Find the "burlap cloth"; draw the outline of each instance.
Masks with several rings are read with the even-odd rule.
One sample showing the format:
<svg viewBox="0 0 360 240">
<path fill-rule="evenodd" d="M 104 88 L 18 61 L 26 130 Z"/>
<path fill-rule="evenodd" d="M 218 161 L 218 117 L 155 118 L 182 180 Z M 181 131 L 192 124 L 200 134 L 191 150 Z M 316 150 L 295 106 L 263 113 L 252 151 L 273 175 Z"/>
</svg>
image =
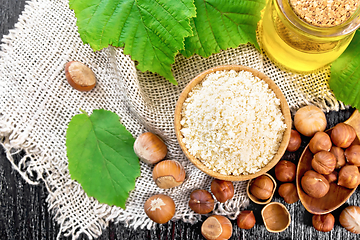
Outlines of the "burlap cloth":
<svg viewBox="0 0 360 240">
<path fill-rule="evenodd" d="M 98 237 L 110 221 L 121 221 L 132 227 L 151 228 L 156 225 L 147 218 L 143 209 L 144 201 L 152 194 L 165 193 L 171 196 L 176 204 L 176 213 L 173 219 L 193 223 L 199 220 L 200 216 L 189 209 L 187 204 L 189 195 L 192 190 L 199 188 L 209 189 L 211 179 L 192 165 L 185 157 L 177 142 L 173 126 L 173 115 L 177 98 L 187 83 L 195 76 L 207 69 L 218 65 L 239 64 L 255 68 L 265 73 L 276 82 L 286 97 L 289 105 L 293 111 L 305 104 L 314 104 L 325 110 L 337 110 L 345 107 L 336 100 L 328 88 L 327 81 L 330 69 L 325 69 L 315 74 L 307 75 L 296 75 L 281 71 L 251 45 L 245 45 L 216 54 L 206 59 L 196 56 L 187 59 L 178 55 L 172 70 L 179 85 L 175 86 L 156 74 L 140 72 L 136 70 L 135 63 L 119 49 L 111 47 L 95 53 L 88 45 L 83 45 L 78 33 L 74 13 L 69 9 L 67 0 L 31 0 L 26 7 L 14 29 L 2 40 L 0 64 L 1 94 L 0 117 L 0 133 L 7 156 L 15 169 L 31 184 L 45 183 L 49 192 L 47 201 L 54 218 L 60 225 L 59 235 L 78 237 L 83 232 L 91 239 Z M 151 131 L 161 136 L 170 150 L 166 158 L 179 160 L 185 167 L 187 176 L 185 181 L 181 186 L 168 190 L 161 190 L 154 183 L 151 176 L 152 167 L 141 163 L 141 176 L 137 180 L 135 190 L 131 192 L 125 209 L 98 203 L 96 199 L 87 196 L 77 182 L 71 180 L 68 172 L 65 142 L 65 135 L 68 123 L 73 116 L 80 113 L 80 108 L 90 113 L 95 109 L 106 109 L 117 113 L 128 130 L 136 137 L 142 132 Z M 96 74 L 98 83 L 94 90 L 85 93 L 76 91 L 67 83 L 64 72 L 64 65 L 71 60 L 78 60 L 88 65 Z M 215 212 L 234 219 L 242 208 L 248 204 L 245 189 L 246 182 L 235 182 L 235 197 L 225 204 L 217 204 Z M 13 161 L 12 154 L 21 150 L 25 151 L 25 156 L 18 162 Z"/>
</svg>

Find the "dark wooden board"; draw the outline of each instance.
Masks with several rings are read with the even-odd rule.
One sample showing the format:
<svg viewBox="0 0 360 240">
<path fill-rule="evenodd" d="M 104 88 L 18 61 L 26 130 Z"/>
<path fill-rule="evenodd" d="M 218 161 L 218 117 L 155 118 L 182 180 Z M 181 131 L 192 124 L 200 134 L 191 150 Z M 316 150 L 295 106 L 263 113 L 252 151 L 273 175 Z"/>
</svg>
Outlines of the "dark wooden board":
<svg viewBox="0 0 360 240">
<path fill-rule="evenodd" d="M 48 194 L 43 183 L 34 186 L 27 184 L 13 168 L 5 156 L 2 149 L 0 152 L 0 240 L 23 240 L 28 239 L 55 240 L 59 232 L 59 226 L 48 211 L 46 199 Z M 286 204 L 276 192 L 273 201 L 283 202 L 291 214 L 292 223 L 287 230 L 281 233 L 271 233 L 267 232 L 261 219 L 260 212 L 263 206 L 252 203 L 247 209 L 254 210 L 256 217 L 257 223 L 253 229 L 249 230 L 242 230 L 236 227 L 236 221 L 233 221 L 234 233 L 231 239 L 347 239 L 354 239 L 359 237 L 348 232 L 340 226 L 338 220 L 336 220 L 334 229 L 328 233 L 317 232 L 311 225 L 311 219 L 312 215 L 306 211 L 299 201 L 291 205 Z M 190 240 L 203 239 L 200 232 L 201 223 L 192 225 L 177 221 L 178 222 L 161 225 L 153 231 L 128 228 L 121 223 L 110 223 L 108 227 L 99 238 L 100 240 L 127 239 L 137 240 L 146 239 L 186 239 Z M 0 0 L 0 39 L 5 34 L 13 27 L 17 20 L 19 15 L 24 8 L 24 4 L 25 0 Z M 337 112 L 331 112 L 327 114 L 328 122 L 328 127 L 332 127 L 337 123 L 346 120 L 351 114 L 353 110 L 348 110 Z M 359 187 L 355 193 L 343 207 L 333 212 L 337 219 L 342 209 L 349 204 L 358 206 L 360 195 Z M 296 153 L 286 153 L 283 158 L 291 161 L 296 162 L 309 139 L 303 139 L 302 148 Z M 63 236 L 59 239 L 70 239 L 72 238 Z M 78 239 L 87 239 L 86 236 L 82 236 Z"/>
</svg>

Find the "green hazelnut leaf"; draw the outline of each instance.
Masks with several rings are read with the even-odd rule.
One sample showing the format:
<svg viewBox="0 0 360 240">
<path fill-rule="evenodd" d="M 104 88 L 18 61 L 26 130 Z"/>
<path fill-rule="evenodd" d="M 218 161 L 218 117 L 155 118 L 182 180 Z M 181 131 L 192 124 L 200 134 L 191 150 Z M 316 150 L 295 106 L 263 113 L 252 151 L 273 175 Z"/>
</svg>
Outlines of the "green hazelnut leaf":
<svg viewBox="0 0 360 240">
<path fill-rule="evenodd" d="M 69 7 L 74 10 L 77 21 L 78 31 L 83 42 L 88 44 L 95 50 L 99 50 L 105 48 L 109 45 L 117 47 L 124 47 L 124 53 L 130 55 L 132 59 L 138 61 L 137 68 L 141 71 L 146 71 L 155 72 L 166 78 L 173 84 L 178 84 L 171 73 L 171 65 L 175 60 L 175 56 L 179 50 L 184 48 L 184 38 L 193 34 L 192 33 L 189 21 L 196 14 L 193 0 L 174 0 L 172 1 L 162 0 L 69 0 Z"/>
<path fill-rule="evenodd" d="M 360 30 L 357 31 L 351 43 L 340 57 L 332 63 L 331 68 L 331 73 L 329 81 L 329 85 L 334 94 L 337 99 L 341 101 L 345 104 L 360 109 L 360 54 L 359 56 L 360 48 Z"/>
<path fill-rule="evenodd" d="M 115 205 L 125 209 L 125 204 L 131 190 L 135 189 L 135 180 L 140 174 L 140 167 L 139 160 L 133 149 L 133 145 L 135 140 L 132 136 L 120 122 L 119 115 L 102 109 L 100 110 L 94 110 L 90 117 L 85 113 L 75 115 L 70 122 L 66 134 L 66 142 L 68 161 L 68 167 L 72 179 L 78 181 L 88 196 L 94 197 L 101 203 L 105 203 L 109 205 Z"/>
<path fill-rule="evenodd" d="M 253 43 L 258 50 L 259 48 L 256 37 L 257 24 L 261 17 L 261 11 L 265 6 L 267 0 L 198 0 L 194 0 L 197 11 L 197 16 L 191 20 L 193 35 L 185 38 L 185 49 L 180 52 L 186 57 L 190 57 L 195 53 L 203 57 L 208 57 L 213 54 L 229 48 L 237 48 L 240 44 Z"/>
</svg>

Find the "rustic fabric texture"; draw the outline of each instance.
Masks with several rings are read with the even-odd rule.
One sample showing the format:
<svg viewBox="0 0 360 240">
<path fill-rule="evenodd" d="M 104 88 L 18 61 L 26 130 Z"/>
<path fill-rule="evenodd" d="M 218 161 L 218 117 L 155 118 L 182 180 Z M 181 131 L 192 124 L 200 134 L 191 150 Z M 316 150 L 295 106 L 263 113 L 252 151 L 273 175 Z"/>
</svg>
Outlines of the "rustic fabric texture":
<svg viewBox="0 0 360 240">
<path fill-rule="evenodd" d="M 293 111 L 305 104 L 314 104 L 326 111 L 345 107 L 334 98 L 327 84 L 329 69 L 324 69 L 315 74 L 307 75 L 297 75 L 282 71 L 275 66 L 251 45 L 245 45 L 215 54 L 206 59 L 196 56 L 186 59 L 179 54 L 172 70 L 178 83 L 177 87 L 156 74 L 139 72 L 130 57 L 123 54 L 123 50 L 111 47 L 95 53 L 88 45 L 83 44 L 78 34 L 74 14 L 69 8 L 67 0 L 31 0 L 28 4 L 15 27 L 2 41 L 0 56 L 0 82 L 1 86 L 0 129 L 1 141 L 6 150 L 7 157 L 17 171 L 31 184 L 45 183 L 49 192 L 48 205 L 61 229 L 59 234 L 76 238 L 82 233 L 86 234 L 90 239 L 99 236 L 110 221 L 121 221 L 134 228 L 151 228 L 156 225 L 147 218 L 143 210 L 144 201 L 153 194 L 166 193 L 174 199 L 177 208 L 174 220 L 181 219 L 186 222 L 194 223 L 200 219 L 200 215 L 194 213 L 187 207 L 188 197 L 191 191 L 198 188 L 208 189 L 212 179 L 193 166 L 185 157 L 177 142 L 173 126 L 173 117 L 176 101 L 182 90 L 191 79 L 206 69 L 220 65 L 238 64 L 248 66 L 262 71 L 275 81 L 286 97 L 289 105 Z M 136 137 L 143 132 L 150 131 L 160 135 L 170 150 L 166 158 L 179 160 L 185 167 L 187 176 L 185 182 L 181 186 L 168 190 L 161 190 L 154 183 L 151 175 L 152 167 L 141 163 L 141 177 L 137 178 L 135 190 L 131 192 L 126 209 L 98 203 L 94 198 L 88 197 L 77 182 L 71 180 L 67 166 L 65 139 L 67 125 L 73 116 L 80 113 L 80 108 L 91 114 L 94 109 L 106 109 L 117 113 L 125 127 Z M 65 63 L 73 60 L 80 61 L 88 65 L 96 74 L 98 81 L 97 86 L 90 92 L 77 92 L 67 83 L 64 72 Z M 217 203 L 214 211 L 234 219 L 249 202 L 245 190 L 246 182 L 235 182 L 235 197 L 225 204 Z M 13 160 L 12 155 L 22 150 L 27 154 L 19 161 Z"/>
</svg>

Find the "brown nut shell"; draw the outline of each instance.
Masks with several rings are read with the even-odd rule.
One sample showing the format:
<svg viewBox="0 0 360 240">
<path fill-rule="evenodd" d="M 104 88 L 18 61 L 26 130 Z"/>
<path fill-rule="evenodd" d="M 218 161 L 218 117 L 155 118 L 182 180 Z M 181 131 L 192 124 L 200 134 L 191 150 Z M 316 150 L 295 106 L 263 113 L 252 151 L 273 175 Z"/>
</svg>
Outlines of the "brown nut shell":
<svg viewBox="0 0 360 240">
<path fill-rule="evenodd" d="M 167 153 L 167 147 L 160 137 L 150 132 L 146 132 L 144 133 L 143 133 L 137 137 L 134 143 L 134 150 L 135 154 L 139 157 L 140 160 L 148 164 L 154 164 L 164 159 Z"/>
<path fill-rule="evenodd" d="M 287 209 L 283 204 L 276 202 L 272 202 L 267 205 L 262 209 L 261 213 L 265 227 L 270 232 L 281 232 L 287 229 L 290 224 L 291 220 L 290 214 Z"/>
<path fill-rule="evenodd" d="M 79 91 L 89 91 L 93 89 L 95 87 L 96 83 L 96 77 L 94 73 L 89 67 L 82 63 L 77 61 L 69 61 L 65 66 L 65 73 L 68 83 L 75 89 Z"/>
<path fill-rule="evenodd" d="M 297 131 L 293 129 L 292 128 L 291 133 L 289 143 L 286 150 L 290 152 L 294 152 L 296 151 L 300 148 L 301 144 L 301 136 L 298 131 Z"/>
<path fill-rule="evenodd" d="M 249 210 L 244 210 L 243 212 L 242 210 L 237 219 L 237 224 L 239 228 L 244 229 L 249 229 L 253 228 L 256 222 L 255 215 L 254 217 L 253 211 Z"/>
<path fill-rule="evenodd" d="M 360 234 L 360 207 L 358 206 L 348 206 L 342 211 L 339 217 L 339 221 L 342 226 L 347 230 L 351 232 L 356 234 Z"/>
<path fill-rule="evenodd" d="M 275 176 L 278 181 L 283 182 L 291 182 L 295 180 L 296 174 L 296 165 L 292 162 L 285 160 L 280 160 L 275 167 Z"/>
<path fill-rule="evenodd" d="M 360 145 L 351 145 L 350 147 L 346 149 L 344 154 L 346 158 L 347 161 L 351 164 L 355 165 L 359 167 L 360 165 Z"/>
<path fill-rule="evenodd" d="M 144 205 L 144 208 L 145 212 L 150 219 L 155 222 L 158 223 L 162 224 L 167 222 L 174 216 L 175 212 L 175 204 L 173 200 L 169 196 L 162 194 L 157 194 L 159 195 L 150 196 L 152 197 L 148 198 Z"/>
<path fill-rule="evenodd" d="M 320 151 L 330 151 L 332 144 L 330 137 L 327 133 L 323 132 L 316 132 L 314 136 L 311 139 L 309 143 L 309 148 L 311 152 L 315 154 L 316 153 Z"/>
<path fill-rule="evenodd" d="M 213 179 L 211 183 L 211 191 L 215 197 L 218 201 L 223 203 L 230 199 L 234 196 L 234 187 L 232 182 L 230 181 L 221 180 L 217 179 Z"/>
<path fill-rule="evenodd" d="M 301 179 L 301 184 L 302 188 L 306 194 L 307 193 L 310 196 L 316 198 L 320 198 L 326 195 L 328 192 L 330 188 L 330 184 L 329 183 L 324 176 L 312 170 L 308 170 L 303 176 Z"/>
<path fill-rule="evenodd" d="M 346 148 L 349 147 L 356 137 L 356 133 L 354 128 L 351 126 L 345 123 L 338 123 L 332 130 L 331 135 L 331 139 L 333 143 L 337 146 L 342 148 Z"/>
<path fill-rule="evenodd" d="M 358 167 L 354 165 L 346 165 L 340 169 L 338 176 L 338 185 L 351 189 L 355 188 L 358 186 L 360 179 L 360 175 Z"/>
<path fill-rule="evenodd" d="M 276 182 L 274 178 L 269 174 L 265 174 L 260 176 L 254 179 L 248 181 L 247 188 L 247 194 L 250 199 L 254 202 L 258 204 L 266 204 L 270 202 L 275 192 L 276 188 Z"/>
<path fill-rule="evenodd" d="M 330 213 L 326 213 L 328 214 L 320 215 L 313 215 L 312 220 L 313 227 L 318 231 L 324 232 L 328 232 L 332 230 L 334 226 L 335 220 L 334 216 Z"/>
<path fill-rule="evenodd" d="M 214 204 L 215 206 L 214 200 L 212 196 L 208 191 L 201 189 L 196 189 L 198 190 L 194 190 L 190 195 L 189 206 L 194 212 L 201 214 L 205 214 L 210 213 L 214 208 Z"/>
<path fill-rule="evenodd" d="M 178 161 L 174 160 L 165 160 L 156 164 L 153 170 L 153 179 L 158 187 L 165 189 L 172 188 L 181 185 L 185 179 L 185 170 L 183 166 Z"/>
<path fill-rule="evenodd" d="M 345 156 L 344 154 L 344 150 L 341 148 L 333 145 L 330 150 L 330 151 L 336 158 L 336 164 L 335 169 L 339 169 L 346 164 Z"/>
<path fill-rule="evenodd" d="M 312 160 L 311 163 L 312 168 L 317 172 L 321 174 L 329 174 L 334 171 L 336 164 L 336 159 L 335 155 L 330 152 L 326 151 L 321 151 L 319 152 L 318 152 L 314 155 Z"/>
<path fill-rule="evenodd" d="M 289 204 L 291 204 L 296 202 L 300 199 L 299 198 L 297 191 L 296 186 L 294 183 L 284 183 L 279 186 L 278 192 L 281 197 L 283 197 L 284 201 Z"/>
<path fill-rule="evenodd" d="M 225 240 L 230 238 L 232 234 L 233 229 L 232 228 L 232 224 L 230 220 L 226 217 L 218 215 L 215 215 L 208 217 L 203 223 L 201 227 L 201 232 L 204 237 L 208 240 Z"/>
</svg>

